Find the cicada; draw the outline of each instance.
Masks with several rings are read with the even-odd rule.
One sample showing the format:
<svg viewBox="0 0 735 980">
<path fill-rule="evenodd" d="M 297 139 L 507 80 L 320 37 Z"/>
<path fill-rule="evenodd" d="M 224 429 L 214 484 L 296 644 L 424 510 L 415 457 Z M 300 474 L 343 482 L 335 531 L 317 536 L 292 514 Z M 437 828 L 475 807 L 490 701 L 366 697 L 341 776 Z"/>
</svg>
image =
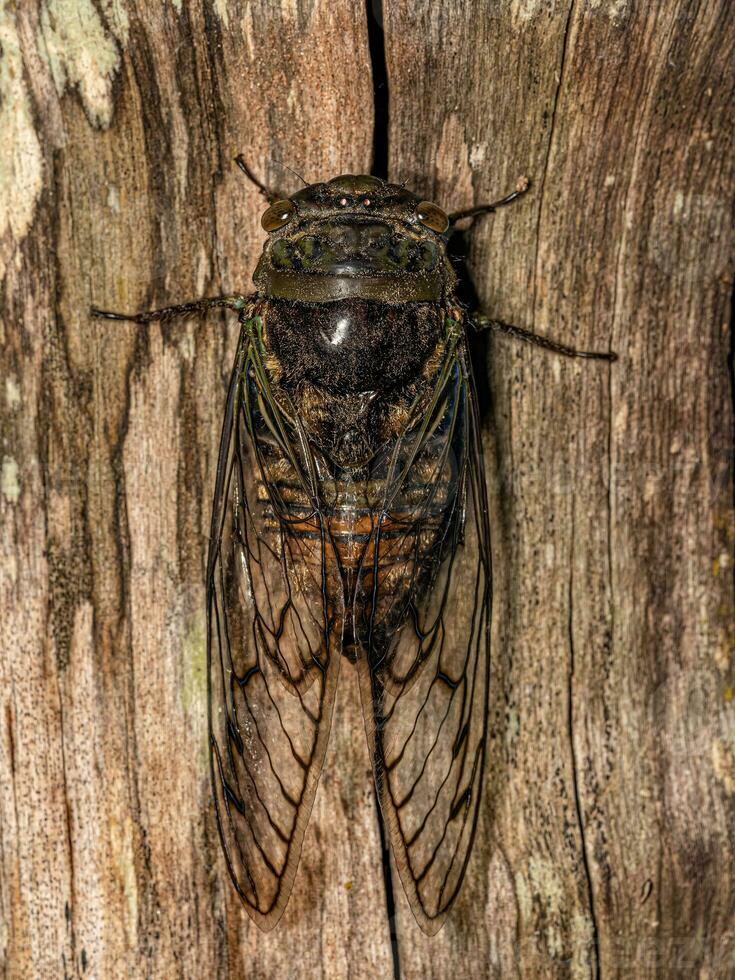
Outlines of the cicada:
<svg viewBox="0 0 735 980">
<path fill-rule="evenodd" d="M 477 400 L 468 348 L 470 327 L 493 327 L 566 355 L 613 359 L 613 354 L 580 352 L 486 317 L 470 319 L 457 297 L 457 276 L 447 254 L 448 236 L 455 223 L 509 204 L 526 190 L 526 180 L 500 201 L 449 214 L 401 186 L 373 177 L 344 175 L 281 198 L 255 181 L 270 201 L 261 221 L 267 237 L 253 277 L 256 293 L 204 299 L 134 316 L 93 311 L 95 315 L 148 323 L 225 306 L 239 314 L 241 329 L 225 409 L 213 504 L 207 576 L 210 759 L 213 792 L 222 845 L 231 878 L 251 918 L 264 931 L 276 926 L 289 899 L 324 758 L 340 670 L 356 670 L 379 807 L 406 895 L 420 927 L 431 935 L 439 929 L 463 882 L 479 818 L 487 744 L 492 589 L 490 529 Z"/>
</svg>

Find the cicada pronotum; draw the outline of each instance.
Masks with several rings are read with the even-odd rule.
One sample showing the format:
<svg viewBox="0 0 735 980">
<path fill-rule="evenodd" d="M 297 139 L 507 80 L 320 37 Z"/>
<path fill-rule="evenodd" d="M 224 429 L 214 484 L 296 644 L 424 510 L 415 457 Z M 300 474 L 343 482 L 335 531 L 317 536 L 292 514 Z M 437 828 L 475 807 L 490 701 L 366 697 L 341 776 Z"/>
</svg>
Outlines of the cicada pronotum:
<svg viewBox="0 0 735 980">
<path fill-rule="evenodd" d="M 276 925 L 289 899 L 325 753 L 338 678 L 344 661 L 358 673 L 363 715 L 380 808 L 403 886 L 418 923 L 428 934 L 438 931 L 463 882 L 478 821 L 486 750 L 492 589 L 490 531 L 477 405 L 467 341 L 470 322 L 456 296 L 457 279 L 445 247 L 455 221 L 495 210 L 521 196 L 527 181 L 499 202 L 449 214 L 402 187 L 373 177 L 345 175 L 306 187 L 286 199 L 271 195 L 261 223 L 268 234 L 254 277 L 257 293 L 201 300 L 131 317 L 94 311 L 96 315 L 147 323 L 225 306 L 239 313 L 241 330 L 225 411 L 213 506 L 207 578 L 211 776 L 222 843 L 232 880 L 252 919 L 266 931 Z M 613 359 L 610 353 L 577 352 L 514 327 L 476 316 L 474 326 L 493 327 L 566 355 Z"/>
</svg>

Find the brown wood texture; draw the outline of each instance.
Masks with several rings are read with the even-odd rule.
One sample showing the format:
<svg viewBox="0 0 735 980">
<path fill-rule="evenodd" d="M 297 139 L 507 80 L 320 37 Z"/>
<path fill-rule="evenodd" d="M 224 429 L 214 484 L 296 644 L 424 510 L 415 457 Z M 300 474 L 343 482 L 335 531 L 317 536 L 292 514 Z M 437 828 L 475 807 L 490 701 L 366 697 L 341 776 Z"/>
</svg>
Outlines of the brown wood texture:
<svg viewBox="0 0 735 980">
<path fill-rule="evenodd" d="M 524 173 L 535 183 L 531 195 L 474 229 L 469 262 L 482 305 L 496 316 L 581 347 L 616 350 L 621 358 L 614 367 L 566 362 L 497 337 L 488 347 L 489 423 L 488 429 L 496 577 L 493 742 L 482 853 L 457 913 L 430 948 L 416 937 L 404 909 L 399 934 L 416 976 L 439 976 L 458 949 L 466 951 L 475 977 L 735 977 L 735 882 L 729 858 L 734 825 L 732 406 L 727 364 L 732 242 L 733 145 L 732 114 L 735 19 L 730 4 L 591 2 L 417 5 L 408 2 L 387 5 L 386 33 L 391 96 L 390 171 L 453 208 L 499 197 Z"/>
<path fill-rule="evenodd" d="M 496 580 L 490 753 L 484 814 L 466 884 L 449 922 L 433 940 L 419 932 L 395 879 L 397 941 L 404 977 L 735 977 L 735 755 L 733 417 L 730 373 L 735 12 L 728 0 L 437 0 L 387 0 L 381 11 L 388 76 L 388 174 L 453 209 L 502 195 L 527 173 L 532 193 L 469 232 L 468 266 L 484 311 L 565 342 L 619 351 L 616 366 L 565 361 L 497 336 L 479 347 Z M 207 782 L 204 576 L 219 429 L 238 325 L 224 316 L 146 329 L 88 320 L 89 305 L 133 310 L 249 287 L 260 246 L 262 199 L 231 162 L 239 151 L 266 180 L 292 193 L 299 182 L 281 163 L 314 180 L 371 167 L 374 109 L 366 7 L 356 0 L 37 0 L 19 0 L 0 9 L 0 275 L 4 278 L 0 327 L 0 619 L 0 967 L 6 977 L 385 977 L 392 969 L 377 820 L 355 684 L 343 670 L 332 739 L 291 902 L 275 934 L 260 934 L 239 906 L 221 858 Z"/>
</svg>

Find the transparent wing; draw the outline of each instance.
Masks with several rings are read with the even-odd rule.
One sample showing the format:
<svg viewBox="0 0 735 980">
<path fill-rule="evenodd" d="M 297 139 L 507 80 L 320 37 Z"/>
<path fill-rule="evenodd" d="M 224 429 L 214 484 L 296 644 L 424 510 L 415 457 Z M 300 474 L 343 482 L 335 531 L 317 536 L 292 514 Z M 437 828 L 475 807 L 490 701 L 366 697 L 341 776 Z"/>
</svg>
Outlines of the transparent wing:
<svg viewBox="0 0 735 980">
<path fill-rule="evenodd" d="M 466 869 L 478 819 L 486 744 L 491 602 L 490 546 L 486 496 L 475 399 L 467 356 L 462 344 L 447 360 L 430 408 L 419 425 L 406 433 L 383 463 L 384 493 L 372 546 L 361 569 L 355 604 L 355 630 L 361 654 L 357 659 L 364 716 L 379 798 L 403 886 L 419 925 L 429 934 L 437 932 L 458 892 Z"/>
<path fill-rule="evenodd" d="M 210 758 L 218 824 L 230 875 L 251 917 L 264 931 L 275 927 L 289 898 L 327 744 L 340 660 L 342 591 L 318 506 L 307 444 L 284 418 L 271 395 L 256 349 L 244 325 L 230 387 L 223 430 L 214 503 L 208 575 Z"/>
</svg>

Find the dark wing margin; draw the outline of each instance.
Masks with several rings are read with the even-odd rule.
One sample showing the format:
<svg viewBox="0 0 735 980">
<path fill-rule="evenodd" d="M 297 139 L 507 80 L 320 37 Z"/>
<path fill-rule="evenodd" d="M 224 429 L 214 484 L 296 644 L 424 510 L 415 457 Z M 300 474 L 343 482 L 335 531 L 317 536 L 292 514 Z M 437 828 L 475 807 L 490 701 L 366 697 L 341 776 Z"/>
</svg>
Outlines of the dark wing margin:
<svg viewBox="0 0 735 980">
<path fill-rule="evenodd" d="M 380 806 L 405 892 L 419 925 L 428 935 L 438 932 L 462 884 L 477 827 L 486 754 L 492 586 L 489 520 L 478 415 L 470 364 L 463 339 L 448 359 L 431 407 L 420 424 L 403 436 L 386 484 L 382 513 L 378 516 L 372 560 L 363 568 L 355 608 L 356 631 L 363 656 L 357 657 L 362 704 Z"/>
<path fill-rule="evenodd" d="M 280 919 L 290 895 L 328 741 L 340 656 L 332 647 L 344 615 L 335 605 L 328 579 L 336 564 L 326 556 L 330 545 L 312 487 L 308 483 L 308 461 L 299 458 L 294 439 L 271 394 L 245 314 L 227 401 L 218 465 L 207 576 L 209 732 L 211 776 L 219 831 L 230 875 L 250 916 L 262 930 L 271 930 Z"/>
</svg>

